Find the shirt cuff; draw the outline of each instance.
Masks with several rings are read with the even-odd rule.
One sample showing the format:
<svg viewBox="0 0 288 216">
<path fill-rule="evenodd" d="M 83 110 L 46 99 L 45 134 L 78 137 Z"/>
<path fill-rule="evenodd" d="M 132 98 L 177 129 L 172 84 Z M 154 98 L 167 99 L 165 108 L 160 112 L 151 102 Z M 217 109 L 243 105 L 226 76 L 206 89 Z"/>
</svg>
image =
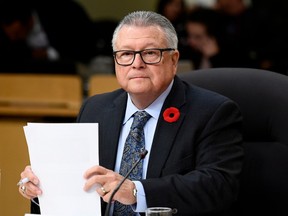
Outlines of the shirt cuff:
<svg viewBox="0 0 288 216">
<path fill-rule="evenodd" d="M 145 193 L 144 188 L 141 182 L 139 181 L 133 181 L 133 182 L 135 185 L 137 191 L 136 204 L 131 206 L 135 212 L 145 212 L 147 208 L 146 196 Z"/>
</svg>

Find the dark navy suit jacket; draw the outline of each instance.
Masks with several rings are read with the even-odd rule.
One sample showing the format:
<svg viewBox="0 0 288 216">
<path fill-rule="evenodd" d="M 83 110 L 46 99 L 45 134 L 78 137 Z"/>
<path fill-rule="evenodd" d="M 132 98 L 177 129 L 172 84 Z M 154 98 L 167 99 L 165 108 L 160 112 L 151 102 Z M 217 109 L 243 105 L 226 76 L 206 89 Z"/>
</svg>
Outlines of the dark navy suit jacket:
<svg viewBox="0 0 288 216">
<path fill-rule="evenodd" d="M 177 211 L 177 215 L 223 215 L 236 199 L 239 186 L 239 175 L 241 171 L 243 154 L 241 129 L 242 117 L 237 105 L 229 99 L 219 94 L 190 85 L 182 81 L 176 76 L 173 86 L 163 105 L 157 125 L 151 149 L 146 179 L 142 180 L 146 195 L 148 207 L 157 206 L 163 206 L 170 207 Z M 99 123 L 99 149 L 100 165 L 112 170 L 114 169 L 117 152 L 117 147 L 126 107 L 127 94 L 124 90 L 120 89 L 113 92 L 94 96 L 89 98 L 84 102 L 76 122 L 95 122 Z M 162 114 L 168 107 L 174 107 L 180 110 L 180 117 L 176 122 L 170 123 L 164 120 Z"/>
</svg>

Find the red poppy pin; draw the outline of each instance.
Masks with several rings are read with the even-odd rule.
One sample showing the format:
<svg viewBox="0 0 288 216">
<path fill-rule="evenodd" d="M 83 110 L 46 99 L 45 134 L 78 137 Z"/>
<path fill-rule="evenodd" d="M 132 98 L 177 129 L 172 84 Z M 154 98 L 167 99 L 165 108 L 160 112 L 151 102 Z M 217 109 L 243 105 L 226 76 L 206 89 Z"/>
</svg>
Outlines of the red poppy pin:
<svg viewBox="0 0 288 216">
<path fill-rule="evenodd" d="M 170 107 L 166 109 L 165 110 L 163 114 L 163 117 L 165 121 L 170 123 L 175 122 L 179 119 L 180 115 L 180 113 L 178 109 L 174 107 Z"/>
</svg>

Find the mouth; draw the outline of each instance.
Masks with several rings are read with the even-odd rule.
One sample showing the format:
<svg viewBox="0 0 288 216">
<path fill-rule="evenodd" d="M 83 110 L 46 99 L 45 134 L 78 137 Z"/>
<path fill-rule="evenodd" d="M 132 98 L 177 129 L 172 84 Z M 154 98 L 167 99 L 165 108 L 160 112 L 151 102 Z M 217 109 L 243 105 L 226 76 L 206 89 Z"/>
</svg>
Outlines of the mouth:
<svg viewBox="0 0 288 216">
<path fill-rule="evenodd" d="M 130 80 L 137 79 L 145 79 L 149 77 L 146 76 L 133 76 L 129 78 Z"/>
</svg>

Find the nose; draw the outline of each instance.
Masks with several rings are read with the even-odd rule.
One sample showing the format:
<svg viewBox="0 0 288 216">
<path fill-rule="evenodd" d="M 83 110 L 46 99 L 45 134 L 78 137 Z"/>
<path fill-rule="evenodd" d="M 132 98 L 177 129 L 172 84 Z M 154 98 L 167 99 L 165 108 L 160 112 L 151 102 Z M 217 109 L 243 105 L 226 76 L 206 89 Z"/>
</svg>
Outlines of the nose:
<svg viewBox="0 0 288 216">
<path fill-rule="evenodd" d="M 144 67 L 146 65 L 144 61 L 143 62 L 141 55 L 140 57 L 140 53 L 136 53 L 135 56 L 135 57 L 134 61 L 132 65 L 134 66 L 132 67 Z"/>
</svg>

